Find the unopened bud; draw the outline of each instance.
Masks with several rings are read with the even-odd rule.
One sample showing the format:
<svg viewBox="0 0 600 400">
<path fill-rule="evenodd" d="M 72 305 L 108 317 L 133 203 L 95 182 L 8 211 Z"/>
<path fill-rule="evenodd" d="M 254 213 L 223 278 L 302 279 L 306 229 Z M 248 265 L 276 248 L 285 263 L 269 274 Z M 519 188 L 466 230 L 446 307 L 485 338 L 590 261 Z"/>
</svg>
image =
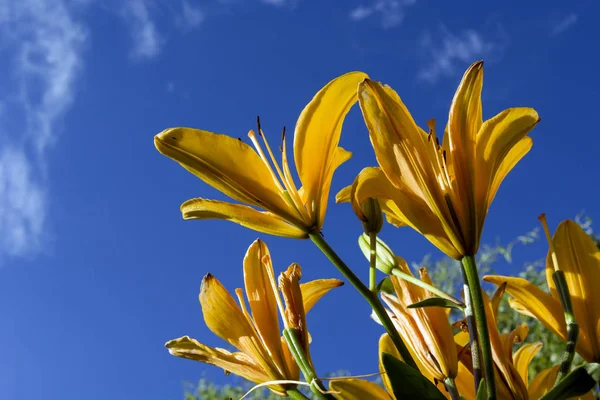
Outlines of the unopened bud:
<svg viewBox="0 0 600 400">
<path fill-rule="evenodd" d="M 381 231 L 383 224 L 383 218 L 381 208 L 378 200 L 371 198 L 367 198 L 361 205 L 361 209 L 363 213 L 366 220 L 363 220 L 362 222 L 365 233 L 373 233 L 377 234 Z"/>
<path fill-rule="evenodd" d="M 377 238 L 376 253 L 376 268 L 381 271 L 387 274 L 391 273 L 392 269 L 398 267 L 395 254 L 392 251 L 381 239 Z M 358 239 L 359 246 L 365 257 L 370 261 L 371 248 L 369 235 L 363 233 Z"/>
</svg>

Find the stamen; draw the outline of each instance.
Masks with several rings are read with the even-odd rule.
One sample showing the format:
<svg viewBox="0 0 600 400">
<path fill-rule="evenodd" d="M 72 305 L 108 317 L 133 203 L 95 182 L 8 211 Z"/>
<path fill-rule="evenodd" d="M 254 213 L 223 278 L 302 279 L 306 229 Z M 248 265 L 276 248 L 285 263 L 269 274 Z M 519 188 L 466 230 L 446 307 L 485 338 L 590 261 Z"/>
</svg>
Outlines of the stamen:
<svg viewBox="0 0 600 400">
<path fill-rule="evenodd" d="M 283 303 L 279 294 L 279 289 L 277 283 L 275 279 L 270 257 L 269 255 L 264 255 L 261 261 L 267 273 L 269 280 L 270 285 L 273 291 L 278 307 L 280 314 L 284 323 L 285 329 L 289 328 L 287 321 L 285 317 L 285 309 Z"/>
<path fill-rule="evenodd" d="M 237 288 L 236 287 L 235 292 L 239 302 L 242 312 L 246 318 L 249 324 L 254 328 L 254 324 L 250 315 L 247 309 L 245 301 L 243 295 L 243 291 L 241 288 Z M 255 330 L 258 337 L 258 332 Z"/>
<path fill-rule="evenodd" d="M 277 186 L 279 190 L 283 191 L 285 190 L 281 184 L 268 160 L 261 147 L 257 140 L 256 135 L 253 130 L 249 130 L 248 136 L 251 140 L 256 150 L 260 157 L 267 167 L 271 175 L 273 180 Z"/>
<path fill-rule="evenodd" d="M 260 136 L 262 136 L 262 131 L 260 122 L 260 118 L 261 117 L 257 116 L 257 131 Z"/>
<path fill-rule="evenodd" d="M 556 253 L 554 246 L 553 240 L 550 232 L 548 226 L 545 213 L 542 213 L 538 218 L 540 221 L 543 227 L 547 240 L 549 244 L 549 249 L 551 253 L 551 257 L 554 269 L 556 271 L 560 270 Z"/>
<path fill-rule="evenodd" d="M 281 137 L 282 143 L 285 139 L 286 129 L 285 125 L 282 130 L 282 134 Z"/>
</svg>

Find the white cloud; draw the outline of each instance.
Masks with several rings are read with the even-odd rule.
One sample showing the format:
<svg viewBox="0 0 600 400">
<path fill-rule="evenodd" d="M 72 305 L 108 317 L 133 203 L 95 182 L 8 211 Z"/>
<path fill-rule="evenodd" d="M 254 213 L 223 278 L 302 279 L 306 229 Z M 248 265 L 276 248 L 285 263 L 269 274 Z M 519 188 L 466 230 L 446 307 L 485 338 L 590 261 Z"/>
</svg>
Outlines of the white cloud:
<svg viewBox="0 0 600 400">
<path fill-rule="evenodd" d="M 472 30 L 463 31 L 460 35 L 456 36 L 447 30 L 443 29 L 444 36 L 439 45 L 433 43 L 432 35 L 427 35 L 422 39 L 421 43 L 427 55 L 426 60 L 426 65 L 419 70 L 418 74 L 418 78 L 432 83 L 436 82 L 439 78 L 446 76 L 452 76 L 456 71 L 457 66 L 471 63 L 482 58 L 490 53 L 494 47 L 494 44 L 485 40 L 480 33 Z"/>
<path fill-rule="evenodd" d="M 156 57 L 160 52 L 163 42 L 163 40 L 150 16 L 147 4 L 145 0 L 127 0 L 125 11 L 125 17 L 130 20 L 131 26 L 131 33 L 133 42 L 132 56 L 137 59 L 150 59 Z"/>
<path fill-rule="evenodd" d="M 391 28 L 400 25 L 403 21 L 405 14 L 405 8 L 415 4 L 417 0 L 372 0 L 371 5 L 362 5 L 352 10 L 349 15 L 351 20 L 356 21 L 361 21 L 374 15 L 378 15 L 380 17 L 383 28 Z"/>
<path fill-rule="evenodd" d="M 286 7 L 286 6 L 290 7 L 294 7 L 296 4 L 298 0 L 261 0 L 261 2 L 265 4 L 270 5 L 277 7 Z"/>
<path fill-rule="evenodd" d="M 559 35 L 564 32 L 571 27 L 576 23 L 578 19 L 578 15 L 576 13 L 572 13 L 566 16 L 552 27 L 552 33 L 551 31 L 552 36 L 556 36 Z"/>
<path fill-rule="evenodd" d="M 46 181 L 45 158 L 50 146 L 56 139 L 57 128 L 74 99 L 76 79 L 82 68 L 81 57 L 86 39 L 86 33 L 82 26 L 75 21 L 63 0 L 22 0 L 18 1 L 2 0 L 0 4 L 1 47 L 4 62 L 10 66 L 11 74 L 8 78 L 13 86 L 5 87 L 1 95 L 0 103 L 11 112 L 3 112 L 0 128 L 2 150 L 0 150 L 0 258 L 7 256 L 22 256 L 34 254 L 42 246 L 45 235 L 48 203 Z"/>
<path fill-rule="evenodd" d="M 202 24 L 205 19 L 205 15 L 203 11 L 199 8 L 190 4 L 188 1 L 184 0 L 182 2 L 182 10 L 180 15 L 176 17 L 176 23 L 181 29 L 186 30 L 190 30 L 196 28 Z"/>
</svg>

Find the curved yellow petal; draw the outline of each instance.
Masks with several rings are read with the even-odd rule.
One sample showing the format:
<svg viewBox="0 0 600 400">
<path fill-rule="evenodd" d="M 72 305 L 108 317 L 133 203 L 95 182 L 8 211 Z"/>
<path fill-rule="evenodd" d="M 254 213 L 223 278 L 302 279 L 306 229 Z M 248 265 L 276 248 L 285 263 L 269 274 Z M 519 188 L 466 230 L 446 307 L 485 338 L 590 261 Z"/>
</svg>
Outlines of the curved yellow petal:
<svg viewBox="0 0 600 400">
<path fill-rule="evenodd" d="M 476 183 L 475 192 L 477 209 L 482 211 L 478 217 L 479 230 L 481 229 L 489 206 L 503 179 L 522 157 L 529 151 L 532 143 L 531 139 L 525 139 L 525 135 L 531 131 L 540 120 L 538 114 L 533 108 L 511 108 L 503 111 L 494 117 L 484 122 L 477 136 L 476 149 Z"/>
<path fill-rule="evenodd" d="M 352 153 L 346 150 L 341 147 L 337 147 L 327 170 L 324 174 L 323 185 L 321 189 L 321 196 L 319 204 L 322 205 L 318 208 L 319 213 L 316 227 L 320 230 L 323 224 L 329 199 L 329 194 L 334 173 L 336 169 L 351 158 Z"/>
<path fill-rule="evenodd" d="M 393 391 L 389 378 L 385 372 L 385 369 L 383 365 L 383 353 L 387 353 L 391 355 L 400 360 L 402 360 L 402 358 L 393 342 L 387 333 L 380 336 L 379 343 L 379 358 L 378 356 L 379 364 L 379 368 L 384 386 L 388 393 L 393 393 Z"/>
<path fill-rule="evenodd" d="M 202 282 L 199 298 L 205 322 L 208 328 L 214 333 L 250 357 L 273 379 L 283 379 L 260 339 L 257 332 L 228 291 L 223 286 L 213 275 L 207 273 Z"/>
<path fill-rule="evenodd" d="M 270 276 L 274 278 L 274 273 L 270 258 L 269 250 L 265 243 L 258 239 L 251 244 L 246 253 L 243 262 L 244 282 L 253 321 L 256 328 L 264 344 L 277 366 L 286 366 L 281 345 L 281 333 L 279 323 L 279 315 L 276 297 L 278 295 L 276 286 L 271 285 Z M 284 376 L 290 376 L 289 371 L 283 371 Z"/>
<path fill-rule="evenodd" d="M 294 157 L 300 179 L 304 188 L 308 202 L 307 208 L 312 211 L 314 216 L 319 216 L 325 213 L 320 209 L 328 207 L 326 203 L 321 204 L 321 199 L 328 196 L 330 182 L 325 182 L 331 179 L 330 166 L 334 160 L 340 139 L 343 122 L 347 113 L 357 100 L 357 85 L 368 76 L 361 72 L 350 72 L 332 80 L 318 92 L 301 113 L 296 126 L 294 137 Z"/>
<path fill-rule="evenodd" d="M 378 163 L 388 180 L 411 202 L 409 206 L 405 201 L 397 204 L 410 222 L 408 224 L 424 234 L 437 246 L 448 255 L 455 258 L 464 253 L 461 237 L 449 211 L 446 199 L 441 189 L 439 179 L 442 175 L 441 164 L 441 157 L 434 141 L 417 126 L 405 106 L 391 88 L 383 87 L 380 83 L 365 79 L 359 86 L 359 101 Z M 428 215 L 426 222 L 415 218 L 415 210 L 407 211 L 408 207 L 417 208 L 420 216 Z M 430 228 L 441 232 L 447 239 L 441 240 L 437 233 L 431 235 Z M 442 242 L 450 242 L 453 246 L 445 246 Z"/>
<path fill-rule="evenodd" d="M 212 348 L 200 343 L 196 340 L 187 336 L 184 336 L 180 338 L 168 341 L 165 345 L 172 355 L 205 363 L 214 365 L 241 377 L 256 383 L 260 383 L 272 380 L 257 363 L 243 353 L 232 353 L 226 350 L 218 348 Z"/>
<path fill-rule="evenodd" d="M 559 301 L 533 284 L 522 278 L 489 275 L 482 278 L 486 281 L 498 285 L 507 282 L 506 291 L 512 296 L 536 318 L 541 322 L 549 329 L 562 339 L 566 340 L 566 326 L 563 311 Z"/>
<path fill-rule="evenodd" d="M 542 370 L 534 377 L 529 385 L 528 390 L 528 394 L 530 399 L 539 399 L 545 394 L 554 386 L 560 365 L 557 365 L 550 368 Z"/>
<path fill-rule="evenodd" d="M 526 136 L 519 141 L 508 153 L 497 168 L 492 175 L 492 178 L 487 195 L 487 204 L 488 208 L 492 203 L 499 188 L 504 179 L 515 166 L 530 150 L 533 144 L 533 141 L 530 137 Z M 480 220 L 480 225 L 484 224 Z"/>
<path fill-rule="evenodd" d="M 458 373 L 455 379 L 455 383 L 460 394 L 465 400 L 476 400 L 476 395 L 473 382 L 474 382 L 474 377 L 471 371 L 463 364 L 459 362 L 458 367 Z"/>
<path fill-rule="evenodd" d="M 349 378 L 347 379 L 332 380 L 330 384 L 330 390 L 334 392 L 333 395 L 338 400 L 363 400 L 367 399 L 372 400 L 391 400 L 395 397 L 390 396 L 385 390 L 378 385 L 369 381 Z"/>
<path fill-rule="evenodd" d="M 512 356 L 514 364 L 523 382 L 527 384 L 529 382 L 528 369 L 530 364 L 534 357 L 538 354 L 541 349 L 543 345 L 540 341 L 535 343 L 529 343 L 525 344 L 518 349 Z"/>
<path fill-rule="evenodd" d="M 600 252 L 593 241 L 578 224 L 571 220 L 567 220 L 560 223 L 554 235 L 553 240 L 559 267 L 564 272 L 571 297 L 576 318 L 580 328 L 580 339 L 578 343 L 577 350 L 586 361 L 591 362 L 600 358 L 600 339 L 596 332 L 600 315 L 600 299 L 598 295 L 600 288 Z M 549 275 L 548 282 L 551 290 L 556 293 L 555 284 Z M 548 255 L 547 265 L 551 267 L 552 261 Z M 547 269 L 547 274 L 551 275 L 551 270 Z"/>
<path fill-rule="evenodd" d="M 225 194 L 238 201 L 262 207 L 279 214 L 292 214 L 266 164 L 252 148 L 244 142 L 232 137 L 207 131 L 189 128 L 170 128 L 156 135 L 154 141 L 156 147 L 159 152 L 173 159 L 202 180 Z"/>
<path fill-rule="evenodd" d="M 332 289 L 344 285 L 343 281 L 336 279 L 319 279 L 300 284 L 300 290 L 301 290 L 305 313 L 308 313 L 317 302 L 318 300 Z"/>
<path fill-rule="evenodd" d="M 215 219 L 219 219 L 228 220 L 257 231 L 277 236 L 301 239 L 307 238 L 308 234 L 304 230 L 292 225 L 273 213 L 258 211 L 248 206 L 207 199 L 196 198 L 184 202 L 181 206 L 181 211 L 184 219 L 188 220 Z"/>
<path fill-rule="evenodd" d="M 472 64 L 466 71 L 456 92 L 451 104 L 448 121 L 448 128 L 449 162 L 452 166 L 455 176 L 455 183 L 457 187 L 456 195 L 459 201 L 455 201 L 453 205 L 456 211 L 458 218 L 462 225 L 461 229 L 463 233 L 465 244 L 474 247 L 466 249 L 467 254 L 476 254 L 479 236 L 476 213 L 481 210 L 476 209 L 474 191 L 476 183 L 475 178 L 476 137 L 482 124 L 482 115 L 481 94 L 483 82 L 483 62 L 479 61 Z"/>
</svg>

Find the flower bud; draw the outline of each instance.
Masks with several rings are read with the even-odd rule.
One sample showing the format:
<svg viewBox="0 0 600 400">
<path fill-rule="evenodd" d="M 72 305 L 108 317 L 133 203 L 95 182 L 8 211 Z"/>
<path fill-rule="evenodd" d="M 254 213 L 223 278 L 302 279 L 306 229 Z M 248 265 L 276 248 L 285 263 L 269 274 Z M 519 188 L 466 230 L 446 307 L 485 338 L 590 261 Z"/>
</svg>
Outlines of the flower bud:
<svg viewBox="0 0 600 400">
<path fill-rule="evenodd" d="M 398 267 L 396 257 L 390 248 L 381 239 L 377 238 L 376 257 L 376 268 L 381 271 L 387 274 L 391 273 L 392 269 Z M 359 246 L 365 257 L 369 260 L 371 252 L 370 245 L 370 238 L 368 234 L 364 233 L 358 239 Z"/>
<path fill-rule="evenodd" d="M 362 222 L 365 233 L 373 233 L 377 234 L 381 231 L 383 224 L 383 217 L 380 204 L 379 204 L 378 200 L 371 198 L 367 198 L 361 205 L 361 210 L 364 216 Z"/>
</svg>

